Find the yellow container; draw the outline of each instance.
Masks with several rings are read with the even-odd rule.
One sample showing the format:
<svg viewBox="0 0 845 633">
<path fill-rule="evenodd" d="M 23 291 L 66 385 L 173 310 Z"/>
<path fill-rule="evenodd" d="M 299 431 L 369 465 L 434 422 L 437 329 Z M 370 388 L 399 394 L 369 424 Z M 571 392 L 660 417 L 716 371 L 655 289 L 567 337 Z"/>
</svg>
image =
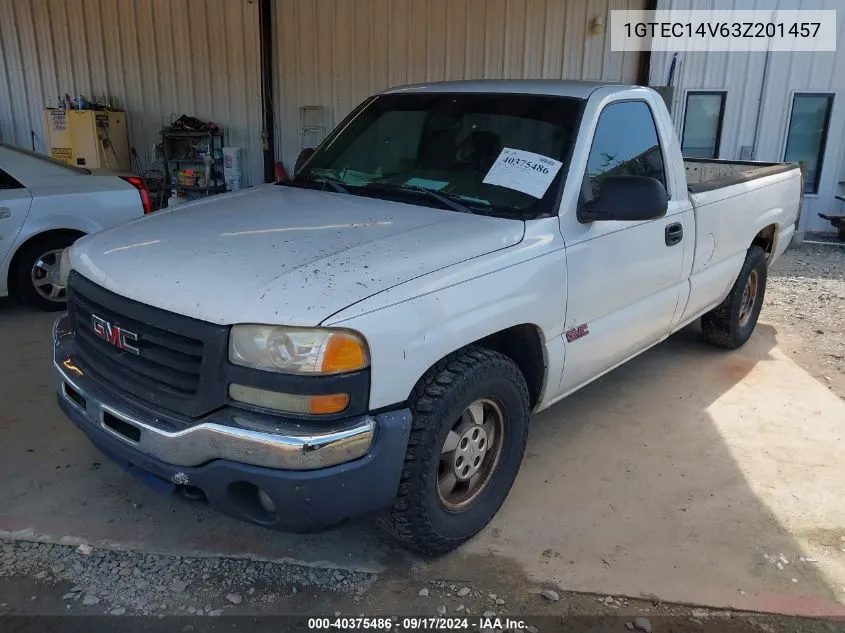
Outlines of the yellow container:
<svg viewBox="0 0 845 633">
<path fill-rule="evenodd" d="M 96 169 L 106 169 L 118 171 L 131 171 L 130 155 L 125 116 L 125 112 L 111 112 L 88 110 L 69 110 L 44 108 L 45 129 L 51 157 L 72 165 Z"/>
</svg>

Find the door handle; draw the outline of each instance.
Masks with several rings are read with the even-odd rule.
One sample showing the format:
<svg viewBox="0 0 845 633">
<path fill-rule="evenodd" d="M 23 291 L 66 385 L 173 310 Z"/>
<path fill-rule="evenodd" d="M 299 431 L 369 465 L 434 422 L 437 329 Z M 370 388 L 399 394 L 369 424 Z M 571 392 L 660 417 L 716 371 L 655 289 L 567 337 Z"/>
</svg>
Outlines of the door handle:
<svg viewBox="0 0 845 633">
<path fill-rule="evenodd" d="M 665 244 L 668 246 L 672 246 L 677 244 L 682 241 L 683 235 L 683 228 L 681 223 L 673 223 L 666 226 L 665 231 Z"/>
<path fill-rule="evenodd" d="M 11 217 L 11 209 L 6 207 L 0 207 L 0 219 L 6 219 L 10 217 Z"/>
</svg>

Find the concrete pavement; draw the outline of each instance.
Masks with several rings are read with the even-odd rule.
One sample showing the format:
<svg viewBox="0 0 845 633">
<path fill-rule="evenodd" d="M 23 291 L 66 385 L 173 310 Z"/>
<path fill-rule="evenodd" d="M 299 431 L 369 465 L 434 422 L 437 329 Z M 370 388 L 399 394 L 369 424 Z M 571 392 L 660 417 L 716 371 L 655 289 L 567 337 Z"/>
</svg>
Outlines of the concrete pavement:
<svg viewBox="0 0 845 633">
<path fill-rule="evenodd" d="M 554 582 L 567 589 L 634 596 L 655 595 L 661 600 L 797 613 L 845 612 L 831 603 L 845 599 L 845 502 L 842 498 L 845 403 L 778 350 L 774 328 L 761 324 L 751 341 L 741 350 L 728 352 L 703 345 L 692 327 L 536 417 L 525 463 L 506 505 L 484 534 L 465 548 L 471 552 L 489 551 L 518 560 L 535 580 Z"/>
<path fill-rule="evenodd" d="M 300 536 L 271 532 L 167 499 L 137 483 L 104 459 L 60 413 L 55 403 L 49 357 L 51 316 L 7 303 L 0 310 L 0 534 L 185 555 L 229 555 L 380 571 L 412 563 L 449 569 L 479 555 L 566 589 L 635 596 L 653 595 L 663 600 L 796 613 L 845 614 L 845 503 L 839 490 L 845 475 L 842 453 L 845 404 L 778 350 L 775 329 L 761 324 L 748 346 L 734 353 L 716 350 L 699 343 L 695 329 L 688 329 L 534 419 L 525 462 L 506 506 L 482 534 L 459 551 L 437 562 L 420 562 L 382 539 L 368 522 L 320 535 Z"/>
</svg>

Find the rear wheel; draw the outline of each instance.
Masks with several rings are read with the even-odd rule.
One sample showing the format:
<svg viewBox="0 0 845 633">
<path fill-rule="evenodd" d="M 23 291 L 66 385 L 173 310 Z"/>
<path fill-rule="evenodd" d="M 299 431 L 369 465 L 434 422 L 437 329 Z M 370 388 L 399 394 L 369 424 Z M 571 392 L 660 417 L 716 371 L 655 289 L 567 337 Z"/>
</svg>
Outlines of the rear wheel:
<svg viewBox="0 0 845 633">
<path fill-rule="evenodd" d="M 747 252 L 743 267 L 731 291 L 724 301 L 716 308 L 702 317 L 702 332 L 704 340 L 712 344 L 731 349 L 739 348 L 749 339 L 755 328 L 764 300 L 767 277 L 767 259 L 765 251 L 760 246 L 752 246 Z"/>
<path fill-rule="evenodd" d="M 425 554 L 434 555 L 454 549 L 482 529 L 498 511 L 509 492 L 521 464 L 527 437 L 529 410 L 528 390 L 524 377 L 514 362 L 502 354 L 473 345 L 443 359 L 420 380 L 410 400 L 413 422 L 398 494 L 391 509 L 378 521 L 381 527 L 407 545 Z"/>
<path fill-rule="evenodd" d="M 32 305 L 46 311 L 56 311 L 66 309 L 66 290 L 59 282 L 59 270 L 62 251 L 74 242 L 76 238 L 66 235 L 57 234 L 46 236 L 25 246 L 16 259 L 16 287 L 21 296 Z"/>
</svg>

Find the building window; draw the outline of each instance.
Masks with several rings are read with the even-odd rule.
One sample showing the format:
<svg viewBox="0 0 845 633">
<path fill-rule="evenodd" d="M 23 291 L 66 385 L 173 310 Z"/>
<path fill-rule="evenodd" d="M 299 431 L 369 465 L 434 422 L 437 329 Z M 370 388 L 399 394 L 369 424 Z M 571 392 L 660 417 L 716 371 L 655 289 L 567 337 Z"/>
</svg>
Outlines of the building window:
<svg viewBox="0 0 845 633">
<path fill-rule="evenodd" d="M 718 158 L 720 141 L 726 96 L 726 92 L 703 92 L 695 91 L 687 94 L 682 141 L 682 153 L 684 157 L 695 158 Z"/>
<path fill-rule="evenodd" d="M 807 167 L 805 183 L 805 193 L 816 194 L 818 190 L 833 100 L 833 95 L 825 94 L 794 94 L 788 130 L 784 160 L 790 162 L 806 161 Z"/>
</svg>

